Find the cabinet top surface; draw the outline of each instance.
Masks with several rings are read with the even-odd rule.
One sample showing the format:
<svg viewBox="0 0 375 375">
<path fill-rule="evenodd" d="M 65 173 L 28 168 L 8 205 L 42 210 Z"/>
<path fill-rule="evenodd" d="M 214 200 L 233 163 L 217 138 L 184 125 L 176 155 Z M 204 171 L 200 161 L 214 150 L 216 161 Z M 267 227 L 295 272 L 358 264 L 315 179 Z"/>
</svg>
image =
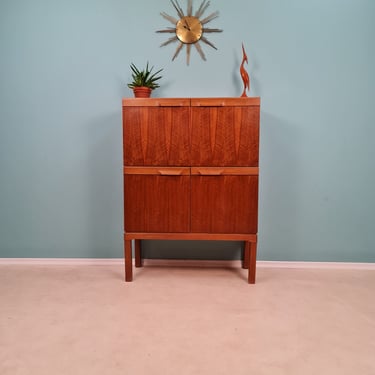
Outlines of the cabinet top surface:
<svg viewBox="0 0 375 375">
<path fill-rule="evenodd" d="M 142 107 L 165 106 L 195 106 L 197 107 L 204 106 L 260 106 L 260 97 L 213 97 L 209 98 L 123 98 L 122 103 L 123 107 L 128 107 L 138 106 Z"/>
</svg>

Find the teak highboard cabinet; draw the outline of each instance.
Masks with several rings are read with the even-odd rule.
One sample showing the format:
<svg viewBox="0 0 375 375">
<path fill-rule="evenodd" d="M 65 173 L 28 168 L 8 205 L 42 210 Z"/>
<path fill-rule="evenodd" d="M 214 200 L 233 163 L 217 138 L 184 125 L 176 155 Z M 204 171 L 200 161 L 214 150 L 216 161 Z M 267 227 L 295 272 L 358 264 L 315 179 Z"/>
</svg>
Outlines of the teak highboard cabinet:
<svg viewBox="0 0 375 375">
<path fill-rule="evenodd" d="M 132 281 L 132 240 L 135 240 L 135 267 L 142 267 L 141 240 L 157 239 L 176 240 L 223 240 L 244 241 L 242 267 L 248 269 L 248 282 L 255 284 L 258 216 L 259 134 L 260 98 L 175 98 L 123 99 L 124 216 L 125 230 L 124 236 L 125 280 Z"/>
</svg>

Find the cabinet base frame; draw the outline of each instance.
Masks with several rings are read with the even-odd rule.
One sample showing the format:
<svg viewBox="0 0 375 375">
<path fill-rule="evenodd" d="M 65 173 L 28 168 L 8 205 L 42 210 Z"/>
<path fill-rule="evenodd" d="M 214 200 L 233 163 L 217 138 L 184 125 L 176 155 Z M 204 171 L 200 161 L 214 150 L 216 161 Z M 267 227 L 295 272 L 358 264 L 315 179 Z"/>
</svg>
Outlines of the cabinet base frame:
<svg viewBox="0 0 375 375">
<path fill-rule="evenodd" d="M 135 240 L 134 246 L 135 258 L 135 267 L 143 267 L 142 259 L 141 240 L 214 240 L 237 241 L 244 241 L 244 247 L 242 263 L 242 268 L 248 269 L 248 284 L 255 284 L 256 272 L 257 242 L 257 234 L 223 234 L 201 233 L 124 233 L 124 248 L 125 270 L 125 281 L 130 283 L 133 279 L 132 264 L 132 240 Z"/>
</svg>

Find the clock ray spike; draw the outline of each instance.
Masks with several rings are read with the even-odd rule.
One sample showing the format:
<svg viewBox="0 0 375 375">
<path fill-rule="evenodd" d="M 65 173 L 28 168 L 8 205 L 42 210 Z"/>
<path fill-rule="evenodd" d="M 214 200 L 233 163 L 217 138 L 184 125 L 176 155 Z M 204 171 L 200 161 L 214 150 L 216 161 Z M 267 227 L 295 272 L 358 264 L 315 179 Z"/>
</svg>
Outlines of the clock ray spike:
<svg viewBox="0 0 375 375">
<path fill-rule="evenodd" d="M 190 16 L 188 17 L 192 16 L 192 0 L 188 0 L 187 12 L 187 16 Z"/>
<path fill-rule="evenodd" d="M 194 16 L 199 18 L 199 15 L 201 11 L 203 5 L 205 1 L 206 0 L 203 0 L 199 7 L 197 11 L 196 11 Z"/>
<path fill-rule="evenodd" d="M 206 61 L 206 58 L 201 46 L 199 43 L 200 42 L 197 42 L 194 44 L 199 54 L 204 61 Z"/>
<path fill-rule="evenodd" d="M 178 38 L 175 36 L 170 38 L 165 42 L 160 45 L 160 47 L 161 47 L 165 46 L 176 41 L 178 41 Z"/>
<path fill-rule="evenodd" d="M 202 31 L 206 33 L 220 32 L 224 31 L 222 29 L 214 28 L 202 28 Z"/>
<path fill-rule="evenodd" d="M 219 17 L 219 12 L 217 11 L 211 14 L 207 17 L 202 20 L 201 21 L 202 25 L 203 25 L 213 20 L 214 19 Z"/>
<path fill-rule="evenodd" d="M 171 16 L 164 12 L 160 13 L 161 16 L 169 21 L 173 24 L 175 25 L 178 21 L 177 19 Z"/>
<path fill-rule="evenodd" d="M 168 29 L 158 30 L 157 29 L 156 33 L 175 33 L 175 28 L 166 28 Z"/>
<path fill-rule="evenodd" d="M 202 36 L 200 40 L 213 48 L 217 50 L 217 47 L 211 42 L 206 38 Z"/>
<path fill-rule="evenodd" d="M 208 7 L 210 5 L 210 1 L 203 0 L 198 10 L 195 15 L 196 17 L 200 18 L 205 11 Z"/>
<path fill-rule="evenodd" d="M 185 16 L 184 13 L 177 0 L 171 0 L 172 5 L 173 5 L 177 12 L 180 18 L 183 18 Z"/>
<path fill-rule="evenodd" d="M 183 43 L 180 43 L 176 49 L 175 53 L 172 58 L 172 61 L 174 61 L 174 60 L 177 56 L 181 50 L 183 46 Z"/>
<path fill-rule="evenodd" d="M 186 60 L 188 66 L 190 62 L 190 60 L 191 44 L 187 44 L 187 45 L 186 49 L 187 47 Z"/>
</svg>

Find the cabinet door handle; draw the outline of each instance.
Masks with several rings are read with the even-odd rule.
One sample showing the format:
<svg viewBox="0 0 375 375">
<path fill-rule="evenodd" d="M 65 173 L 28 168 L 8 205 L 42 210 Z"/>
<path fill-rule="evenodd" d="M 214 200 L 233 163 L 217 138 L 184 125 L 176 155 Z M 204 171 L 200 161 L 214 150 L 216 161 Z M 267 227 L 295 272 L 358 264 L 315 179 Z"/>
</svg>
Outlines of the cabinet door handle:
<svg viewBox="0 0 375 375">
<path fill-rule="evenodd" d="M 127 175 L 156 175 L 173 176 L 190 175 L 190 167 L 161 167 L 163 168 L 150 166 L 151 167 L 125 166 L 124 169 L 124 174 Z"/>
<path fill-rule="evenodd" d="M 259 175 L 259 167 L 191 167 L 191 173 L 193 175 L 220 176 L 224 176 L 228 175 L 237 176 L 245 175 L 249 176 L 254 175 Z"/>
<path fill-rule="evenodd" d="M 198 168 L 197 171 L 198 174 L 201 175 L 205 175 L 218 176 L 223 174 L 224 172 L 224 170 L 223 169 L 209 168 L 205 169 L 201 168 Z"/>
<path fill-rule="evenodd" d="M 159 169 L 158 171 L 160 175 L 167 176 L 179 176 L 183 174 L 184 170 L 182 169 Z"/>
</svg>

